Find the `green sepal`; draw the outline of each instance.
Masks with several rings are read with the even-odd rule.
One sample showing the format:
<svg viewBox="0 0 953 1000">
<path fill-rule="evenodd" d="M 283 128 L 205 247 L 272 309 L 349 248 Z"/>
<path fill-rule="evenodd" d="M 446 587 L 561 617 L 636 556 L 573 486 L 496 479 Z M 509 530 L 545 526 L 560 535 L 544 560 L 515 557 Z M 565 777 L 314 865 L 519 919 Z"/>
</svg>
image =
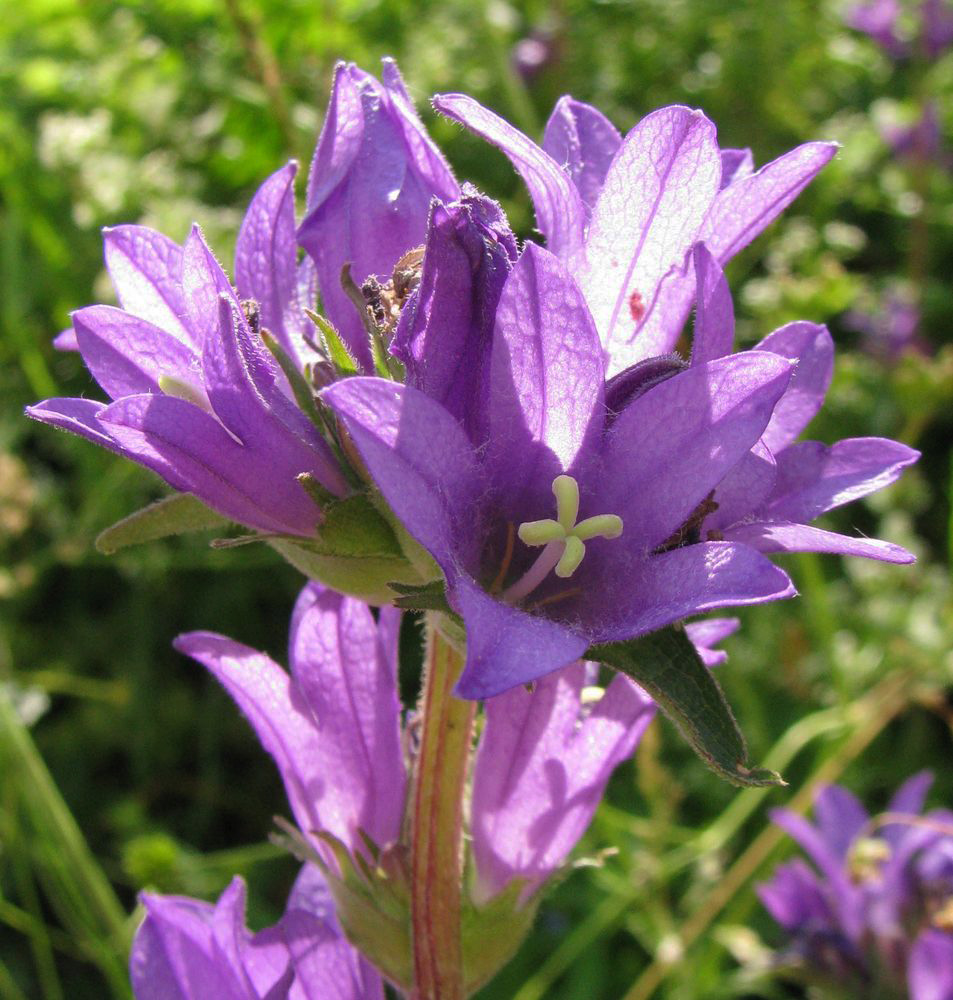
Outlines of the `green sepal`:
<svg viewBox="0 0 953 1000">
<path fill-rule="evenodd" d="M 785 785 L 783 779 L 774 771 L 749 767 L 747 747 L 723 693 L 682 628 L 671 626 L 636 639 L 593 646 L 585 653 L 586 658 L 595 660 L 626 674 L 647 692 L 676 726 L 702 760 L 715 772 L 732 783 L 744 787 Z"/>
<path fill-rule="evenodd" d="M 341 376 L 357 375 L 359 371 L 356 361 L 347 348 L 335 327 L 323 317 L 309 309 L 305 309 L 306 314 L 318 330 L 322 345 L 328 359 Z"/>
<path fill-rule="evenodd" d="M 452 611 L 446 597 L 445 587 L 442 581 L 435 581 L 422 585 L 410 585 L 401 583 L 397 581 L 391 581 L 388 586 L 399 596 L 393 599 L 392 603 L 397 607 L 407 610 L 427 610 L 442 611 L 448 613 Z"/>
<path fill-rule="evenodd" d="M 319 428 L 323 427 L 324 423 L 318 410 L 313 390 L 304 377 L 294 361 L 289 356 L 277 339 L 268 330 L 262 329 L 260 335 L 264 343 L 280 367 L 288 382 L 298 406 L 312 421 Z"/>
<path fill-rule="evenodd" d="M 306 575 L 336 590 L 376 605 L 390 604 L 394 596 L 389 584 L 394 581 L 411 585 L 419 585 L 424 582 L 406 557 L 392 529 L 367 494 L 355 494 L 342 500 L 336 500 L 323 508 L 323 519 L 313 539 L 285 536 L 268 539 L 269 543 L 294 566 Z"/>
<path fill-rule="evenodd" d="M 537 892 L 527 901 L 520 900 L 528 885 L 528 879 L 514 878 L 493 898 L 481 905 L 466 900 L 461 916 L 462 959 L 466 994 L 470 995 L 489 981 L 513 956 L 531 929 L 542 893 Z"/>
<path fill-rule="evenodd" d="M 210 509 L 190 493 L 178 493 L 161 499 L 122 519 L 103 531 L 96 539 L 95 546 L 100 553 L 111 555 L 123 548 L 176 535 L 219 528 L 228 524 L 228 520 Z"/>
<path fill-rule="evenodd" d="M 339 874 L 324 867 L 326 882 L 335 902 L 335 914 L 346 937 L 360 951 L 393 983 L 406 992 L 413 988 L 413 954 L 410 909 L 409 869 L 403 848 L 396 846 L 380 850 L 373 861 L 359 855 L 352 857 L 342 842 L 326 832 L 314 834 L 330 848 L 334 855 Z"/>
</svg>

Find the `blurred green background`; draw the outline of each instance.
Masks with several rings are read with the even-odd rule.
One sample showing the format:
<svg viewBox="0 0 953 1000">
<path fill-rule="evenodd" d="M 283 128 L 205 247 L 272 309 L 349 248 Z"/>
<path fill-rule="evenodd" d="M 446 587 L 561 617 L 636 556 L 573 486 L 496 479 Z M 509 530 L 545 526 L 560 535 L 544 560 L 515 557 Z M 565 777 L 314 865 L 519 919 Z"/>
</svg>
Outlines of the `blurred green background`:
<svg viewBox="0 0 953 1000">
<path fill-rule="evenodd" d="M 164 491 L 151 475 L 89 445 L 23 419 L 22 406 L 50 395 L 99 395 L 77 355 L 56 353 L 49 344 L 75 307 L 110 299 L 98 231 L 105 225 L 139 220 L 181 241 L 194 219 L 226 262 L 244 206 L 263 177 L 292 157 L 307 164 L 322 120 L 333 63 L 347 58 L 374 72 L 382 55 L 393 55 L 457 173 L 501 199 L 519 233 L 531 233 L 529 199 L 504 158 L 428 111 L 427 97 L 440 90 L 466 90 L 537 137 L 555 100 L 565 91 L 600 106 L 623 131 L 658 105 L 680 102 L 701 107 L 717 122 L 722 146 L 751 146 L 759 165 L 806 138 L 838 139 L 843 151 L 799 201 L 729 268 L 743 342 L 751 343 L 790 318 L 828 322 L 839 348 L 835 384 L 811 436 L 891 435 L 923 450 L 924 458 L 898 485 L 829 519 L 828 526 L 890 538 L 919 554 L 914 568 L 805 556 L 784 562 L 802 592 L 799 600 L 747 612 L 720 676 L 759 762 L 784 770 L 788 789 L 738 792 L 707 773 L 664 723 L 655 723 L 633 762 L 620 768 L 579 856 L 617 847 L 601 866 L 573 872 L 545 902 L 533 936 L 483 1000 L 779 997 L 803 994 L 766 976 L 767 949 L 780 941 L 752 889 L 791 848 L 767 824 L 766 806 L 807 805 L 818 782 L 840 779 L 877 810 L 903 778 L 924 767 L 938 772 L 931 803 L 953 805 L 951 756 L 953 609 L 950 584 L 953 399 L 953 191 L 948 150 L 918 161 L 896 155 L 881 136 L 884 124 L 914 121 L 926 95 L 938 100 L 942 134 L 953 134 L 953 55 L 929 64 L 892 63 L 871 40 L 843 26 L 843 4 L 787 0 L 563 0 L 557 3 L 456 0 L 181 0 L 129 2 L 19 0 L 0 17 L 0 650 L 0 999 L 126 997 L 125 958 L 136 891 L 146 887 L 213 898 L 237 870 L 250 880 L 250 921 L 256 928 L 278 916 L 296 865 L 266 840 L 274 815 L 288 812 L 273 767 L 228 699 L 201 670 L 170 650 L 174 635 L 196 627 L 221 631 L 283 659 L 288 615 L 301 579 L 268 550 L 212 551 L 203 537 L 161 542 L 106 559 L 92 545 L 97 532 Z M 887 327 L 893 302 L 920 305 L 918 342 L 896 354 L 857 330 L 856 311 Z"/>
</svg>

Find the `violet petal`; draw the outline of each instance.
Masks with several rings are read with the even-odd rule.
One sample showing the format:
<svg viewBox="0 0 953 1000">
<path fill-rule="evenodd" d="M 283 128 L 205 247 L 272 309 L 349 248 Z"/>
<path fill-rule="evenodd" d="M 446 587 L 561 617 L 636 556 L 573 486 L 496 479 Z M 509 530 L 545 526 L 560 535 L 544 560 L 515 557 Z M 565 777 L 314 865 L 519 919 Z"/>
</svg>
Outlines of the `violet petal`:
<svg viewBox="0 0 953 1000">
<path fill-rule="evenodd" d="M 609 357 L 609 376 L 646 356 L 665 353 L 671 346 L 659 351 L 647 343 L 642 321 L 646 309 L 651 312 L 659 283 L 668 270 L 683 261 L 718 190 L 721 167 L 714 126 L 701 112 L 674 105 L 651 113 L 629 132 L 611 165 L 592 215 L 592 221 L 586 240 L 586 267 L 580 282 Z"/>
<path fill-rule="evenodd" d="M 576 469 L 577 460 L 592 449 L 600 437 L 604 418 L 604 363 L 602 349 L 583 297 L 565 266 L 548 251 L 529 243 L 506 281 L 498 306 L 490 364 L 490 378 L 487 404 L 489 437 L 483 462 L 503 499 L 502 516 L 516 522 L 528 511 L 539 510 L 543 517 L 552 506 L 551 484 L 557 475 Z"/>
<path fill-rule="evenodd" d="M 526 184 L 533 202 L 539 231 L 545 236 L 549 250 L 564 259 L 571 259 L 576 255 L 582 243 L 586 214 L 586 208 L 574 183 L 558 163 L 525 135 L 503 119 L 465 94 L 440 94 L 432 100 L 437 111 L 459 122 L 497 147 L 507 156 Z"/>
<path fill-rule="evenodd" d="M 567 95 L 558 100 L 545 127 L 542 149 L 569 174 L 586 206 L 590 209 L 594 206 L 611 162 L 623 141 L 616 127 L 597 109 Z"/>
<path fill-rule="evenodd" d="M 843 439 L 830 447 L 814 441 L 799 442 L 785 449 L 778 457 L 778 478 L 772 498 L 764 513 L 773 520 L 808 522 L 827 511 L 865 496 L 892 484 L 905 468 L 917 460 L 919 453 L 898 442 L 880 438 Z"/>
<path fill-rule="evenodd" d="M 473 699 L 488 698 L 519 684 L 528 683 L 576 660 L 584 653 L 590 642 L 586 638 L 557 623 L 507 605 L 485 592 L 465 576 L 453 581 L 452 601 L 464 618 L 467 630 L 466 665 L 454 691 L 459 697 Z"/>
<path fill-rule="evenodd" d="M 790 378 L 791 363 L 765 352 L 747 352 L 695 366 L 657 385 L 631 403 L 613 424 L 605 449 L 604 464 L 607 471 L 596 493 L 601 508 L 621 516 L 625 527 L 621 544 L 650 550 L 666 541 L 686 520 L 726 474 L 756 444 Z"/>
</svg>

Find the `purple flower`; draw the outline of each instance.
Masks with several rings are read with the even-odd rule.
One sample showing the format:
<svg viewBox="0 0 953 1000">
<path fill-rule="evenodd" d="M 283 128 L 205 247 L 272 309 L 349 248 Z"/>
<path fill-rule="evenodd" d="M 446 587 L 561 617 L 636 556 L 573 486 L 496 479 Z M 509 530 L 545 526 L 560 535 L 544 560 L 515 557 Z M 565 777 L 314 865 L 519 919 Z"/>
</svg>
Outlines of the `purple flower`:
<svg viewBox="0 0 953 1000">
<path fill-rule="evenodd" d="M 451 201 L 460 196 L 460 189 L 445 160 L 424 129 L 393 60 L 383 60 L 381 83 L 352 64 L 337 64 L 331 101 L 311 168 L 308 187 L 307 212 L 299 231 L 299 240 L 315 263 L 324 313 L 339 330 L 354 357 L 366 373 L 374 370 L 367 336 L 356 307 L 341 288 L 342 267 L 349 262 L 353 280 L 359 285 L 370 275 L 389 275 L 400 257 L 423 242 L 432 198 Z"/>
<path fill-rule="evenodd" d="M 296 263 L 293 196 L 294 164 L 290 164 L 267 180 L 254 198 L 242 226 L 236 250 L 236 291 L 195 227 L 182 248 L 158 232 L 134 225 L 105 230 L 105 260 L 122 308 L 98 305 L 78 310 L 72 317 L 77 344 L 89 369 L 113 402 L 108 405 L 87 399 L 49 399 L 27 409 L 29 416 L 82 436 L 154 470 L 176 490 L 191 493 L 228 518 L 264 531 L 307 536 L 312 535 L 320 513 L 295 478 L 306 472 L 334 494 L 343 495 L 347 487 L 327 442 L 294 402 L 284 377 L 258 334 L 259 325 L 269 330 L 292 358 L 302 362 L 306 319 L 302 307 L 308 299 L 309 267 L 300 270 Z"/>
<path fill-rule="evenodd" d="M 920 10 L 923 42 L 928 57 L 936 59 L 953 43 L 953 10 L 947 0 L 923 0 Z"/>
<path fill-rule="evenodd" d="M 899 0 L 870 0 L 870 2 L 856 4 L 848 9 L 845 19 L 848 26 L 868 35 L 884 49 L 893 59 L 905 58 L 909 51 L 907 44 L 899 36 L 897 28 L 900 11 Z"/>
<path fill-rule="evenodd" d="M 868 35 L 883 48 L 890 57 L 896 60 L 907 58 L 916 47 L 903 37 L 901 29 L 901 6 L 898 0 L 872 0 L 857 4 L 848 9 L 845 20 L 849 26 Z M 937 59 L 953 41 L 953 13 L 947 0 L 922 0 L 918 11 L 919 31 L 923 54 L 929 59 Z"/>
<path fill-rule="evenodd" d="M 861 994 L 876 980 L 893 995 L 918 1000 L 951 1000 L 953 996 L 953 937 L 950 910 L 953 899 L 953 812 L 936 810 L 920 816 L 932 776 L 924 771 L 908 780 L 893 797 L 884 815 L 871 819 L 859 801 L 847 790 L 833 785 L 821 790 L 815 803 L 816 826 L 786 809 L 772 812 L 773 821 L 792 836 L 808 854 L 815 868 L 799 859 L 781 866 L 772 880 L 757 889 L 764 904 L 791 939 L 779 959 Z"/>
<path fill-rule="evenodd" d="M 536 211 L 537 225 L 551 252 L 564 261 L 577 280 L 609 357 L 608 372 L 611 376 L 638 361 L 672 351 L 689 313 L 695 294 L 694 272 L 684 262 L 692 245 L 703 240 L 721 265 L 748 244 L 795 198 L 834 154 L 837 144 L 818 142 L 803 144 L 754 173 L 749 150 L 719 150 L 714 126 L 701 112 L 678 106 L 663 108 L 648 115 L 623 138 L 599 110 L 565 96 L 559 101 L 547 125 L 542 148 L 502 119 L 464 94 L 445 94 L 434 99 L 434 107 L 496 145 L 507 155 L 526 183 Z"/>
<path fill-rule="evenodd" d="M 791 377 L 792 362 L 771 352 L 757 351 L 708 361 L 660 382 L 628 386 L 622 412 L 608 410 L 604 353 L 583 296 L 567 268 L 552 254 L 530 243 L 509 275 L 498 304 L 492 341 L 486 345 L 486 380 L 474 419 L 461 421 L 420 390 L 374 378 L 352 378 L 329 387 L 322 397 L 342 418 L 370 474 L 411 535 L 433 555 L 445 575 L 450 603 L 463 618 L 467 629 L 467 665 L 457 689 L 466 697 L 488 697 L 572 663 L 592 644 L 636 637 L 685 617 L 728 604 L 748 604 L 792 595 L 789 578 L 746 544 L 694 538 L 698 508 L 727 473 L 756 445 Z M 468 436 L 466 427 L 480 427 L 487 436 Z"/>
<path fill-rule="evenodd" d="M 616 764 L 631 756 L 654 714 L 654 703 L 626 677 L 618 674 L 594 705 L 586 703 L 583 697 L 587 682 L 592 680 L 596 666 L 579 663 L 543 678 L 531 692 L 520 686 L 485 702 L 486 720 L 474 767 L 472 810 L 473 853 L 476 869 L 475 897 L 479 902 L 498 894 L 515 876 L 527 880 L 524 895 L 531 895 L 558 868 L 589 825 Z"/>
<path fill-rule="evenodd" d="M 237 702 L 279 768 L 298 827 L 307 834 L 330 834 L 353 854 L 364 849 L 364 835 L 381 848 L 398 842 L 407 784 L 401 745 L 396 663 L 399 611 L 385 607 L 376 624 L 367 606 L 311 583 L 302 590 L 292 618 L 290 645 L 291 676 L 262 653 L 213 633 L 191 633 L 176 639 L 176 647 L 207 667 Z M 588 825 L 614 766 L 632 754 L 655 709 L 651 701 L 626 677 L 616 677 L 603 694 L 595 685 L 594 668 L 580 663 L 543 679 L 531 693 L 520 688 L 486 702 L 487 722 L 477 751 L 471 820 L 481 899 L 494 894 L 517 875 L 533 890 L 560 865 Z M 723 659 L 712 646 L 736 627 L 734 619 L 695 623 L 692 634 L 706 658 Z M 333 865 L 323 840 L 315 838 L 314 848 Z"/>
<path fill-rule="evenodd" d="M 293 612 L 289 643 L 291 674 L 260 652 L 214 633 L 196 632 L 178 637 L 174 646 L 207 667 L 238 704 L 278 766 L 296 822 L 304 834 L 329 833 L 352 853 L 363 850 L 360 830 L 381 847 L 398 840 L 406 782 L 400 735 L 400 712 L 396 684 L 399 611 L 383 608 L 376 624 L 367 605 L 311 583 L 302 590 Z M 334 863 L 325 843 L 315 838 L 313 846 L 329 865 Z"/>
<path fill-rule="evenodd" d="M 819 410 L 833 373 L 833 342 L 825 326 L 801 321 L 788 324 L 765 337 L 754 349 L 775 354 L 797 363 L 794 373 L 756 447 L 719 483 L 712 496 L 712 509 L 699 527 L 705 537 L 741 542 L 763 552 L 814 551 L 861 556 L 897 563 L 913 562 L 914 556 L 900 546 L 874 539 L 849 537 L 812 526 L 808 523 L 828 511 L 879 490 L 895 481 L 905 468 L 917 460 L 919 453 L 900 443 L 880 438 L 844 439 L 830 446 L 814 441 L 796 440 Z M 734 324 L 730 294 L 721 270 L 702 244 L 693 252 L 700 293 L 694 335 L 692 366 L 705 363 L 731 350 Z"/>
<path fill-rule="evenodd" d="M 390 350 L 405 366 L 407 383 L 441 404 L 478 439 L 483 432 L 481 421 L 496 310 L 507 276 L 518 255 L 515 239 L 499 206 L 467 187 L 461 200 L 447 205 L 433 202 L 419 284 L 402 309 Z"/>
<path fill-rule="evenodd" d="M 889 363 L 895 362 L 908 351 L 929 356 L 929 346 L 917 333 L 921 318 L 920 309 L 909 298 L 894 291 L 889 291 L 883 296 L 878 310 L 869 312 L 858 309 L 849 311 L 843 318 L 844 326 L 862 334 L 862 345 L 869 354 Z"/>
<path fill-rule="evenodd" d="M 949 158 L 941 156 L 942 143 L 937 104 L 933 101 L 927 101 L 923 106 L 920 118 L 911 125 L 887 124 L 882 127 L 882 135 L 896 154 L 915 163 L 944 162 L 949 165 Z"/>
<path fill-rule="evenodd" d="M 252 935 L 245 926 L 245 884 L 237 876 L 214 905 L 185 897 L 141 895 L 146 915 L 135 936 L 130 961 L 131 980 L 136 1000 L 307 1000 L 319 996 L 324 1000 L 384 1000 L 381 977 L 345 940 L 335 918 L 333 903 L 324 880 L 313 865 L 305 865 L 297 879 L 282 919 L 274 926 Z"/>
</svg>

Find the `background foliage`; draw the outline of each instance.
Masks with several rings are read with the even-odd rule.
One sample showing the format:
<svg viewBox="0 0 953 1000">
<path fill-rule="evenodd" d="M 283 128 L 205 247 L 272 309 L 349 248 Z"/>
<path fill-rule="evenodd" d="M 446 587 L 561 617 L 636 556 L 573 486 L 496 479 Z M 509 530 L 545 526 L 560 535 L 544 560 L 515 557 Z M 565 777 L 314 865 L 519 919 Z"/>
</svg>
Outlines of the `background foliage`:
<svg viewBox="0 0 953 1000">
<path fill-rule="evenodd" d="M 278 915 L 295 866 L 266 840 L 273 814 L 287 811 L 273 767 L 220 689 L 169 646 L 172 636 L 192 628 L 216 629 L 281 657 L 298 576 L 268 551 L 214 552 L 202 538 L 159 543 L 106 559 L 92 547 L 96 533 L 162 491 L 143 470 L 21 418 L 23 405 L 49 395 L 96 394 L 78 358 L 50 348 L 72 309 L 110 296 L 102 265 L 99 228 L 139 220 L 182 240 L 194 219 L 227 261 L 238 218 L 259 181 L 291 156 L 307 163 L 319 128 L 333 63 L 343 57 L 374 71 L 379 56 L 395 54 L 419 103 L 439 90 L 465 90 L 537 135 L 555 99 L 565 91 L 600 106 L 624 130 L 657 105 L 680 102 L 703 107 L 719 125 L 721 145 L 751 145 L 759 164 L 808 137 L 839 139 L 843 152 L 793 208 L 730 268 L 743 341 L 753 342 L 785 320 L 828 321 L 840 349 L 835 384 L 813 437 L 886 434 L 923 449 L 924 460 L 894 488 L 830 521 L 831 526 L 889 537 L 920 554 L 912 569 L 805 556 L 787 561 L 801 599 L 747 613 L 720 675 L 760 763 L 784 769 L 790 788 L 739 793 L 707 774 L 664 724 L 654 724 L 634 763 L 621 768 L 580 854 L 617 849 L 601 866 L 571 873 L 544 904 L 535 933 L 483 998 L 691 998 L 800 996 L 765 976 L 766 947 L 778 941 L 752 890 L 789 848 L 767 823 L 766 806 L 807 803 L 819 780 L 841 779 L 876 810 L 904 777 L 925 766 L 938 772 L 933 802 L 953 804 L 951 753 L 951 510 L 953 185 L 946 155 L 916 164 L 895 155 L 880 134 L 884 122 L 912 120 L 925 94 L 938 99 L 942 133 L 953 127 L 953 56 L 929 66 L 893 65 L 869 40 L 843 27 L 841 5 L 807 0 L 560 0 L 423 0 L 413 5 L 394 0 L 20 0 L 0 21 L 0 658 L 0 998 L 124 997 L 124 959 L 137 891 L 145 887 L 212 897 L 236 870 L 251 880 L 250 922 L 256 927 Z M 532 225 L 527 197 L 505 160 L 455 127 L 427 118 L 458 172 L 501 199 L 524 236 Z M 921 349 L 890 356 L 854 331 L 849 309 L 884 319 L 893 296 L 922 302 Z"/>
</svg>

